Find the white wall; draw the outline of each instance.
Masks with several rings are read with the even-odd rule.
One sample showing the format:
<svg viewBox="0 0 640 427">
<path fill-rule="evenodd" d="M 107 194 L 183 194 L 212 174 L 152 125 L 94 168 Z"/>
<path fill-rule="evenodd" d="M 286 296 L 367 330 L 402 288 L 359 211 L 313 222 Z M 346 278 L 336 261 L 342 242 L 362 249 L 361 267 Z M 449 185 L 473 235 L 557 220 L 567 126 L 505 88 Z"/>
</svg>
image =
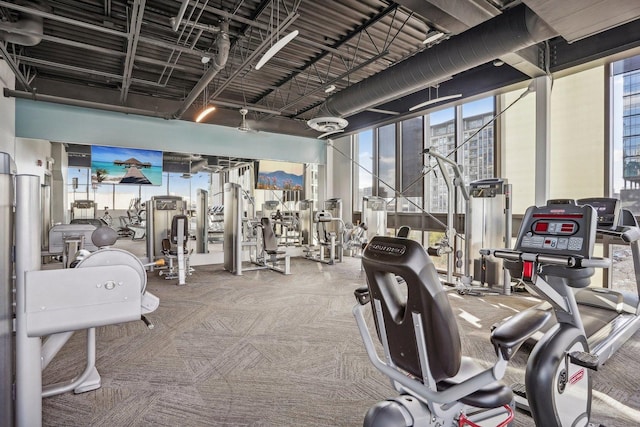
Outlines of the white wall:
<svg viewBox="0 0 640 427">
<path fill-rule="evenodd" d="M 15 155 L 15 98 L 10 98 L 4 97 L 0 92 L 0 152 L 4 152 L 9 153 L 13 158 Z M 13 90 L 15 87 L 15 79 L 12 72 L 4 60 L 0 60 L 0 90 L 7 88 Z"/>
<path fill-rule="evenodd" d="M 18 174 L 26 174 L 40 176 L 40 182 L 43 183 L 46 170 L 47 158 L 51 158 L 51 143 L 45 140 L 21 138 L 15 138 L 15 155 L 14 159 Z M 40 165 L 37 164 L 40 160 Z"/>
<path fill-rule="evenodd" d="M 346 222 L 352 222 L 353 212 L 352 194 L 353 180 L 353 164 L 351 160 L 353 158 L 351 136 L 334 139 L 332 143 L 334 148 L 327 146 L 327 169 L 329 172 L 327 178 L 327 198 L 333 198 L 337 197 L 342 199 L 342 219 Z"/>
<path fill-rule="evenodd" d="M 68 172 L 68 158 L 64 144 L 60 143 L 51 143 L 51 156 L 54 162 L 52 170 L 52 198 L 51 202 L 52 206 L 51 217 L 53 223 L 69 223 L 67 206 L 69 206 L 66 184 Z"/>
</svg>

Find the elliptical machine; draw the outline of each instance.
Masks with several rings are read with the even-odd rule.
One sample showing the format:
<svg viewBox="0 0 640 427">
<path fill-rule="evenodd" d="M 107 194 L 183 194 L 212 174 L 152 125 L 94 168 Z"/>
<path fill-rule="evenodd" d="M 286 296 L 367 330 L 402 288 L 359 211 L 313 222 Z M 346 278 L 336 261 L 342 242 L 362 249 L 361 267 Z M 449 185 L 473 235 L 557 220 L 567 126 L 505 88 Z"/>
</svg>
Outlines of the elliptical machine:
<svg viewBox="0 0 640 427">
<path fill-rule="evenodd" d="M 512 277 L 521 277 L 528 290 L 546 300 L 552 305 L 557 321 L 537 343 L 529 357 L 525 375 L 526 398 L 535 424 L 539 426 L 588 426 L 590 417 L 592 391 L 590 370 L 598 367 L 598 358 L 591 354 L 572 288 L 583 288 L 589 285 L 589 279 L 594 273 L 594 268 L 605 268 L 610 266 L 610 259 L 592 257 L 596 234 L 597 212 L 590 206 L 577 206 L 573 204 L 555 204 L 551 202 L 546 206 L 541 207 L 531 206 L 525 213 L 514 250 L 504 249 L 483 249 L 480 253 L 504 259 Z M 501 325 L 517 323 L 516 315 Z M 543 310 L 527 310 L 521 314 L 529 311 L 543 317 Z"/>
</svg>

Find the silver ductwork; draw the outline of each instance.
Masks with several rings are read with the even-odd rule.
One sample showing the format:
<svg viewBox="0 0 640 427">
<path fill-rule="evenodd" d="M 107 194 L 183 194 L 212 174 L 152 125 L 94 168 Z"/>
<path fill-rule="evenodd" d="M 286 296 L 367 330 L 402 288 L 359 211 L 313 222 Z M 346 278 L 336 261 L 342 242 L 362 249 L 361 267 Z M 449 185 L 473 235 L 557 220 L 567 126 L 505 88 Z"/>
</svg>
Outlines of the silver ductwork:
<svg viewBox="0 0 640 427">
<path fill-rule="evenodd" d="M 214 78 L 225 66 L 228 59 L 230 48 L 230 41 L 228 33 L 229 27 L 228 21 L 223 21 L 220 26 L 220 32 L 216 40 L 218 51 L 217 55 L 212 60 L 212 64 L 209 68 L 197 83 L 183 102 L 179 109 L 173 114 L 173 118 L 180 119 L 186 111 Z"/>
<path fill-rule="evenodd" d="M 446 41 L 423 51 L 403 61 L 349 87 L 328 98 L 320 109 L 317 116 L 345 117 L 427 88 L 454 75 L 489 62 L 505 54 L 515 52 L 558 35 L 555 31 L 526 6 L 520 5 L 453 37 Z"/>
<path fill-rule="evenodd" d="M 18 21 L 14 22 L 6 22 L 3 26 L 3 30 L 0 30 L 0 40 L 20 45 L 31 46 L 37 45 L 41 42 L 43 33 L 43 17 L 21 12 Z M 17 1 L 16 4 L 30 7 L 45 12 L 50 12 L 50 7 L 46 1 L 24 1 Z M 14 29 L 20 33 L 13 32 Z"/>
</svg>

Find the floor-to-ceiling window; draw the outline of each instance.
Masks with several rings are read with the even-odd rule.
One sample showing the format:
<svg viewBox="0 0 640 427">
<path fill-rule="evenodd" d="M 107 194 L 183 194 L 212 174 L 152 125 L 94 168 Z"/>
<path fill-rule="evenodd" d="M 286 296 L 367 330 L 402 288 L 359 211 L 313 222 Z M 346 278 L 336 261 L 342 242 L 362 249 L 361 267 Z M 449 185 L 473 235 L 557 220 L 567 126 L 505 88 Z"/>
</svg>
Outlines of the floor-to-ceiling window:
<svg viewBox="0 0 640 427">
<path fill-rule="evenodd" d="M 640 214 L 640 56 L 630 58 L 612 63 L 611 100 L 611 110 L 612 144 L 613 148 L 612 159 L 612 194 L 620 198 L 626 208 L 631 209 L 636 215 Z"/>
<path fill-rule="evenodd" d="M 458 163 L 462 164 L 463 168 L 463 173 L 467 182 L 472 182 L 476 180 L 494 177 L 494 127 L 492 122 L 495 112 L 493 96 L 462 105 L 462 112 L 463 127 L 462 134 L 463 140 L 458 152 Z"/>
<path fill-rule="evenodd" d="M 447 156 L 451 154 L 455 153 L 456 128 L 455 123 L 455 108 L 451 107 L 428 114 L 429 126 L 428 133 L 429 137 L 428 146 L 430 150 L 434 150 L 440 154 Z M 425 208 L 428 212 L 437 213 L 442 213 L 447 211 L 448 201 L 448 192 L 445 180 L 433 160 L 428 161 L 432 170 L 426 175 L 428 191 L 428 199 Z"/>
<path fill-rule="evenodd" d="M 354 200 L 355 211 L 362 211 L 362 205 L 363 197 L 373 195 L 373 159 L 374 155 L 373 148 L 373 130 L 370 129 L 360 133 L 357 136 L 357 149 L 356 149 L 358 165 L 354 168 L 355 172 L 354 180 L 356 192 L 356 200 Z"/>
<path fill-rule="evenodd" d="M 386 199 L 387 203 L 387 211 L 395 211 L 395 206 L 396 174 L 396 133 L 395 124 L 391 124 L 378 128 L 377 161 L 377 177 L 378 175 L 377 195 Z"/>
<path fill-rule="evenodd" d="M 619 198 L 623 207 L 632 211 L 635 216 L 640 215 L 640 55 L 612 63 L 611 65 L 610 98 L 610 154 L 611 158 L 610 167 L 610 196 Z M 624 245 L 612 245 L 607 255 L 615 257 L 616 262 L 612 271 L 609 286 L 617 290 L 636 292 L 636 282 L 630 248 Z"/>
<path fill-rule="evenodd" d="M 424 133 L 423 116 L 401 121 L 401 157 L 400 164 L 401 188 L 402 198 L 398 202 L 398 211 L 405 212 L 421 212 L 424 189 L 422 173 L 423 165 Z"/>
</svg>

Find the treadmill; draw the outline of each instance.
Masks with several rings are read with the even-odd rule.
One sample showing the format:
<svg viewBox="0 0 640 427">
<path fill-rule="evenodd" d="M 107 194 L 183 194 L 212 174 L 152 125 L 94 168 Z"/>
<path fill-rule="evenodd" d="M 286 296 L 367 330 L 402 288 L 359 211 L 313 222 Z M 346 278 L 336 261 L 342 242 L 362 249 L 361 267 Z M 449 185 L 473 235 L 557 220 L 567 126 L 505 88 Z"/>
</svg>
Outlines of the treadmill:
<svg viewBox="0 0 640 427">
<path fill-rule="evenodd" d="M 636 287 L 635 293 L 614 290 L 602 287 L 575 288 L 574 292 L 587 338 L 591 354 L 598 357 L 596 367 L 605 363 L 613 354 L 619 348 L 640 328 L 640 227 L 631 212 L 621 208 L 619 200 L 614 198 L 586 198 L 577 200 L 564 200 L 560 202 L 582 205 L 590 205 L 596 210 L 598 219 L 597 227 L 597 237 L 609 239 L 610 243 L 629 245 L 631 249 L 634 266 Z M 544 302 L 531 309 L 551 310 L 550 303 Z M 559 204 L 560 200 L 552 200 L 547 204 Z M 550 322 L 549 327 L 555 322 Z"/>
<path fill-rule="evenodd" d="M 597 236 L 610 239 L 612 243 L 630 245 L 634 265 L 636 289 L 635 293 L 614 290 L 601 287 L 591 287 L 579 289 L 575 294 L 585 329 L 591 353 L 598 356 L 599 364 L 605 363 L 640 327 L 640 229 L 634 216 L 629 210 L 621 208 L 619 200 L 614 198 L 587 198 L 576 200 L 577 205 L 590 205 L 596 210 L 598 221 Z"/>
</svg>

